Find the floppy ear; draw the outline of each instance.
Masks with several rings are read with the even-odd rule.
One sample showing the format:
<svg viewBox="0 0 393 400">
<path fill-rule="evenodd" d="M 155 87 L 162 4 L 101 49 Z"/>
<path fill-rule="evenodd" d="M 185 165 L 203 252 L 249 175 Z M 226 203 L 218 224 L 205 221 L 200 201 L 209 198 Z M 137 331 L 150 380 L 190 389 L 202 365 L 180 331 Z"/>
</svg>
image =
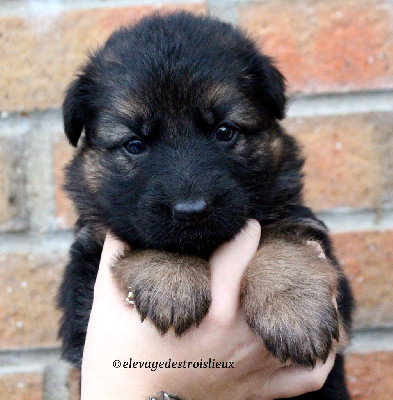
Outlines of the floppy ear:
<svg viewBox="0 0 393 400">
<path fill-rule="evenodd" d="M 268 109 L 276 119 L 284 119 L 285 113 L 286 98 L 285 93 L 285 81 L 284 77 L 278 69 L 274 65 L 270 59 L 267 60 L 269 61 L 265 70 L 266 82 L 265 91 L 266 89 L 266 105 Z"/>
<path fill-rule="evenodd" d="M 261 56 L 256 60 L 256 64 L 254 67 L 259 71 L 253 76 L 256 76 L 259 83 L 259 96 L 267 112 L 273 117 L 277 119 L 283 119 L 285 115 L 286 96 L 285 95 L 285 78 L 281 73 L 274 65 L 273 61 L 268 56 Z"/>
<path fill-rule="evenodd" d="M 74 81 L 72 83 L 67 90 L 65 99 L 63 103 L 63 117 L 65 133 L 70 142 L 75 147 L 89 118 L 89 89 L 90 85 L 85 77 L 82 75 Z"/>
</svg>

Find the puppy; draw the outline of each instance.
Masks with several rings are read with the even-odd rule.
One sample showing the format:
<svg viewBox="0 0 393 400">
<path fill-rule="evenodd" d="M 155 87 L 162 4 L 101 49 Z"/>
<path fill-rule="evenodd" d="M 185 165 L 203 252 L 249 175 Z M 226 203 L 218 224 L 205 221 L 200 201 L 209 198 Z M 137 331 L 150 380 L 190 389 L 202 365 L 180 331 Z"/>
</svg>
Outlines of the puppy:
<svg viewBox="0 0 393 400">
<path fill-rule="evenodd" d="M 318 359 L 326 360 L 334 342 L 349 334 L 351 325 L 352 296 L 347 282 L 334 256 L 326 228 L 302 202 L 302 157 L 295 139 L 283 131 L 278 122 L 285 114 L 284 78 L 269 58 L 258 51 L 254 43 L 233 27 L 212 18 L 177 13 L 164 16 L 156 15 L 141 20 L 137 25 L 115 31 L 102 48 L 95 52 L 68 89 L 63 108 L 65 132 L 72 145 L 80 144 L 73 159 L 66 169 L 66 189 L 74 202 L 79 215 L 75 239 L 58 297 L 58 303 L 63 312 L 60 333 L 63 343 L 63 357 L 79 367 L 81 363 L 94 286 L 105 234 L 109 230 L 137 251 L 128 253 L 112 269 L 120 289 L 130 296 L 142 318 L 149 318 L 163 334 L 172 327 L 178 335 L 199 324 L 208 311 L 210 303 L 209 269 L 206 260 L 215 248 L 238 233 L 249 218 L 258 219 L 262 229 L 260 248 L 244 276 L 240 301 L 248 324 L 261 338 L 270 351 L 283 362 L 289 361 L 302 366 L 313 367 Z M 343 356 L 339 354 L 325 387 L 300 399 L 349 400 L 344 377 Z M 334 305 L 334 296 L 338 304 L 338 313 Z"/>
</svg>

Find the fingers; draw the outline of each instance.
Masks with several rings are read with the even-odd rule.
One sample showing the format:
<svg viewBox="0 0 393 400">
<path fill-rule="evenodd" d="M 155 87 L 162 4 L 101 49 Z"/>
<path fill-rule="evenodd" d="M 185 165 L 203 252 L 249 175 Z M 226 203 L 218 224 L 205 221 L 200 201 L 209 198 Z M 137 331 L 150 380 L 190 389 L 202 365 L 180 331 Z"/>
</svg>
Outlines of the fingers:
<svg viewBox="0 0 393 400">
<path fill-rule="evenodd" d="M 100 269 L 103 265 L 105 267 L 109 266 L 113 259 L 119 255 L 123 254 L 126 248 L 125 244 L 117 239 L 108 231 L 104 244 L 100 264 Z"/>
<path fill-rule="evenodd" d="M 267 383 L 265 388 L 272 398 L 290 398 L 301 395 L 305 393 L 317 391 L 323 386 L 334 364 L 336 352 L 332 352 L 329 356 L 325 364 L 320 363 L 312 370 L 294 366 L 284 367 L 278 370 Z"/>
<path fill-rule="evenodd" d="M 117 298 L 119 295 L 112 278 L 110 270 L 110 266 L 117 257 L 124 253 L 126 249 L 126 245 L 122 242 L 115 238 L 112 234 L 108 232 L 105 240 L 101 256 L 100 264 L 94 289 L 94 295 L 95 299 L 105 297 L 105 299 L 113 298 Z"/>
<path fill-rule="evenodd" d="M 260 239 L 261 229 L 259 223 L 255 220 L 249 220 L 246 225 L 235 238 L 219 247 L 210 258 L 211 274 L 212 304 L 209 313 L 210 316 L 216 317 L 224 321 L 232 319 L 239 307 L 239 296 L 241 279 L 246 268 L 251 261 L 257 251 Z"/>
</svg>

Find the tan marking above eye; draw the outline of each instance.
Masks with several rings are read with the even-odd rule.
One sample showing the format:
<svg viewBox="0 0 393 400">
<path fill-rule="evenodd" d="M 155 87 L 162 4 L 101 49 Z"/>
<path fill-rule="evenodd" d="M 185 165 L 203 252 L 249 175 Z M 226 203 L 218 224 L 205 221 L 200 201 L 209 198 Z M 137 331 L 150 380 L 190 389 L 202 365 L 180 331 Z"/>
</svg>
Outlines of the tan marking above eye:
<svg viewBox="0 0 393 400">
<path fill-rule="evenodd" d="M 98 155 L 91 150 L 83 155 L 83 168 L 85 176 L 85 179 L 90 190 L 95 194 L 98 190 L 100 185 L 98 178 L 98 169 L 100 164 Z"/>
<path fill-rule="evenodd" d="M 127 117 L 132 117 L 137 115 L 140 113 L 142 105 L 136 100 L 125 95 L 121 93 L 118 93 L 112 97 L 112 105 L 116 110 L 118 114 Z"/>
<path fill-rule="evenodd" d="M 235 148 L 236 152 L 241 153 L 242 153 L 248 148 L 246 138 L 243 136 L 239 136 L 236 143 Z"/>
<path fill-rule="evenodd" d="M 281 137 L 276 137 L 271 143 L 270 145 L 273 157 L 273 158 L 277 164 L 278 163 L 281 157 L 282 147 L 282 141 Z"/>
<path fill-rule="evenodd" d="M 220 105 L 226 104 L 230 105 L 229 109 L 225 116 L 220 116 L 220 118 L 224 118 L 233 122 L 234 124 L 247 129 L 256 129 L 259 124 L 260 124 L 261 120 L 258 110 L 252 103 L 239 92 L 236 86 L 219 83 L 212 85 L 208 91 L 206 97 L 206 105 L 207 109 L 211 109 L 220 108 Z"/>
</svg>

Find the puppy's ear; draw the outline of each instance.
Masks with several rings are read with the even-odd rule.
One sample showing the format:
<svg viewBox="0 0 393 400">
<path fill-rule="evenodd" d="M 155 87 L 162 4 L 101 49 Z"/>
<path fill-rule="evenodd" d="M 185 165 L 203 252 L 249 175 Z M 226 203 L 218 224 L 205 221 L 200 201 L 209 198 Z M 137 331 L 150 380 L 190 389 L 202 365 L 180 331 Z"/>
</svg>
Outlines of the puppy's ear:
<svg viewBox="0 0 393 400">
<path fill-rule="evenodd" d="M 259 71 L 253 76 L 256 76 L 258 80 L 259 92 L 260 90 L 259 96 L 263 103 L 263 105 L 268 113 L 273 117 L 277 119 L 283 119 L 285 115 L 286 96 L 285 95 L 285 78 L 281 73 L 274 65 L 273 61 L 268 56 L 261 56 L 256 62 L 255 66 Z"/>
<path fill-rule="evenodd" d="M 65 99 L 63 103 L 63 117 L 65 133 L 70 142 L 75 147 L 89 118 L 89 100 L 90 84 L 84 75 L 81 75 L 70 85 L 67 91 Z"/>
</svg>

